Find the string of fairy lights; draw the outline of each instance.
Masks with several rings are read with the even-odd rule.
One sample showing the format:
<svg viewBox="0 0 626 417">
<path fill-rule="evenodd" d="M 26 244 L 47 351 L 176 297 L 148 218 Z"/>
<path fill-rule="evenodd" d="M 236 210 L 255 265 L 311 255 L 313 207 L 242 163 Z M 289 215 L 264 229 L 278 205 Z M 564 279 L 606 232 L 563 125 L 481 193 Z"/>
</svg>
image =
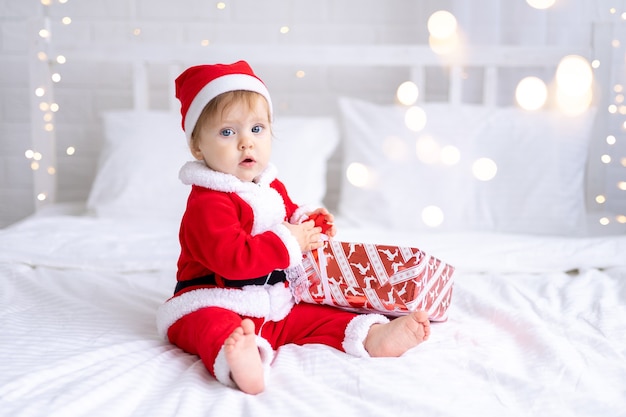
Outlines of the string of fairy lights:
<svg viewBox="0 0 626 417">
<path fill-rule="evenodd" d="M 41 0 L 42 11 L 34 43 L 31 59 L 39 71 L 31 71 L 31 84 L 36 108 L 31 109 L 32 147 L 24 152 L 34 175 L 34 196 L 37 207 L 55 201 L 57 168 L 56 163 L 55 114 L 61 109 L 54 99 L 54 85 L 62 81 L 61 68 L 67 61 L 64 55 L 50 56 L 53 24 L 70 25 L 73 20 L 68 16 L 51 18 L 50 7 L 66 4 L 69 0 Z M 570 55 L 562 58 L 555 72 L 556 87 L 553 99 L 564 114 L 577 115 L 587 110 L 593 101 L 594 71 L 603 64 L 597 59 L 590 62 L 584 56 Z M 457 20 L 453 14 L 443 9 L 432 14 L 428 20 L 429 46 L 437 54 L 444 57 L 462 48 Z M 532 111 L 544 108 L 549 98 L 550 90 L 542 79 L 530 76 L 519 81 L 515 93 L 516 102 L 521 108 Z M 611 117 L 618 118 L 616 131 L 608 133 L 604 140 L 610 149 L 626 136 L 626 89 L 622 79 L 611 86 L 612 101 L 606 110 Z M 414 83 L 408 81 L 401 84 L 396 91 L 397 101 L 406 107 L 406 123 L 408 128 L 414 131 L 423 129 L 426 122 L 424 113 L 416 103 L 420 92 Z M 452 147 L 436 147 L 431 144 L 417 143 L 416 148 L 421 161 L 436 161 L 451 165 L 455 164 L 461 158 L 459 150 Z M 489 181 L 497 175 L 497 162 L 483 158 L 474 162 L 473 175 L 481 181 Z M 366 186 L 368 176 L 367 167 L 356 165 L 348 168 L 346 175 L 355 186 Z M 603 164 L 618 164 L 626 169 L 626 156 L 616 157 L 608 151 L 599 156 Z M 431 207 L 428 213 L 423 213 L 423 221 L 436 226 L 443 214 Z M 608 16 L 621 23 L 626 21 L 626 11 L 613 6 L 607 11 Z M 553 6 L 557 0 L 526 0 L 529 6 L 538 9 L 546 9 Z M 626 225 L 626 211 L 613 217 L 603 216 L 598 220 L 603 226 L 615 221 Z M 593 200 L 600 207 L 607 203 L 609 193 L 599 193 Z M 617 51 L 623 49 L 622 41 L 617 37 L 611 40 L 611 47 Z M 615 185 L 617 189 L 626 192 L 626 176 Z M 287 35 L 291 29 L 288 24 L 278 27 L 280 34 Z M 229 5 L 221 0 L 214 5 L 219 10 L 225 10 Z M 70 146 L 65 149 L 66 156 L 74 155 L 77 148 Z M 301 78 L 305 77 L 305 70 L 298 70 L 294 76 Z M 137 27 L 132 29 L 135 36 L 141 35 L 141 28 Z M 208 47 L 210 39 L 201 39 L 200 44 Z"/>
<path fill-rule="evenodd" d="M 48 8 L 53 4 L 52 0 L 41 0 L 42 12 L 38 20 L 38 26 L 31 50 L 31 78 L 30 83 L 35 99 L 36 107 L 31 109 L 31 119 L 32 147 L 24 152 L 33 172 L 33 180 L 36 206 L 38 207 L 46 202 L 55 202 L 57 169 L 56 162 L 55 115 L 61 108 L 54 99 L 54 84 L 61 82 L 61 75 L 58 68 L 66 62 L 64 55 L 50 56 L 52 36 L 52 21 Z M 62 17 L 61 23 L 68 26 L 71 22 L 71 17 Z M 64 4 L 69 0 L 55 0 L 59 4 Z M 67 149 L 69 154 L 74 150 Z"/>
</svg>

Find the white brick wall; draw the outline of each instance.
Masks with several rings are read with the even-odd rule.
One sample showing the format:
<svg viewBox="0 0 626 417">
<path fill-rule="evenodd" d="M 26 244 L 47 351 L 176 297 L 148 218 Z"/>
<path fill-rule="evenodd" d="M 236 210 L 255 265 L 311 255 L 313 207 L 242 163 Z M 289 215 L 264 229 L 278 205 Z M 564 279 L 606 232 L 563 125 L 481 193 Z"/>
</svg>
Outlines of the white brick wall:
<svg viewBox="0 0 626 417">
<path fill-rule="evenodd" d="M 479 42 L 490 43 L 498 39 L 505 42 L 529 41 L 519 33 L 527 33 L 536 43 L 590 42 L 589 21 L 576 22 L 576 30 L 567 18 L 557 14 L 541 17 L 526 6 L 524 0 L 507 0 L 507 7 L 497 0 L 225 0 L 226 9 L 216 9 L 216 0 L 70 0 L 65 4 L 54 3 L 49 9 L 55 49 L 125 42 L 195 43 L 207 38 L 212 45 L 231 45 L 257 43 L 271 54 L 273 44 L 427 43 L 426 20 L 434 10 L 454 8 L 465 11 L 465 25 L 483 29 L 471 35 Z M 102 142 L 99 115 L 102 111 L 132 107 L 131 70 L 129 64 L 107 63 L 87 63 L 69 59 L 60 69 L 63 79 L 55 87 L 55 100 L 62 109 L 55 115 L 59 188 L 56 201 L 86 200 L 95 173 L 98 152 Z M 0 228 L 34 212 L 32 172 L 23 152 L 30 147 L 29 45 L 36 33 L 28 19 L 43 14 L 40 0 L 0 0 Z M 294 77 L 296 68 L 255 65 L 255 69 L 268 85 L 273 94 L 278 114 L 316 115 L 333 113 L 336 108 L 335 95 L 348 95 L 383 103 L 392 101 L 396 86 L 408 78 L 408 70 L 393 68 L 360 68 L 358 72 L 349 67 L 314 67 L 306 69 L 307 76 L 301 80 Z M 167 68 L 154 66 L 149 68 L 153 107 L 166 108 L 168 101 Z M 562 9 L 585 7 L 587 0 L 560 0 Z M 520 19 L 534 30 L 522 32 L 511 29 L 513 17 Z M 427 92 L 433 96 L 444 94 L 442 89 L 432 84 Z M 75 156 L 67 156 L 64 151 L 69 145 L 76 148 Z M 60 20 L 64 15 L 72 18 L 71 25 L 61 25 Z M 282 35 L 278 29 L 285 24 L 291 28 L 288 34 Z M 502 19 L 502 24 L 492 25 L 492 19 Z M 135 28 L 141 28 L 140 36 L 132 34 Z M 590 20 L 598 16 L 588 12 Z"/>
</svg>

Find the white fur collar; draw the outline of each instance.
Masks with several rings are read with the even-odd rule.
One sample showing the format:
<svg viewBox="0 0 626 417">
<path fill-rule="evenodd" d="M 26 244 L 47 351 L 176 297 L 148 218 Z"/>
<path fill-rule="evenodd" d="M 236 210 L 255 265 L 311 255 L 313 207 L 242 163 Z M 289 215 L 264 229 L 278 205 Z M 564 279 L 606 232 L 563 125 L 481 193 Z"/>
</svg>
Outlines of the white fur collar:
<svg viewBox="0 0 626 417">
<path fill-rule="evenodd" d="M 180 180 L 187 185 L 195 185 L 217 191 L 228 193 L 236 193 L 252 208 L 254 215 L 254 222 L 252 230 L 252 236 L 274 228 L 285 220 L 286 212 L 283 199 L 277 191 L 269 186 L 276 179 L 277 169 L 273 164 L 269 164 L 267 168 L 260 175 L 257 183 L 251 182 L 244 182 L 233 175 L 215 171 L 211 169 L 202 161 L 189 161 L 183 165 L 179 173 Z"/>
</svg>

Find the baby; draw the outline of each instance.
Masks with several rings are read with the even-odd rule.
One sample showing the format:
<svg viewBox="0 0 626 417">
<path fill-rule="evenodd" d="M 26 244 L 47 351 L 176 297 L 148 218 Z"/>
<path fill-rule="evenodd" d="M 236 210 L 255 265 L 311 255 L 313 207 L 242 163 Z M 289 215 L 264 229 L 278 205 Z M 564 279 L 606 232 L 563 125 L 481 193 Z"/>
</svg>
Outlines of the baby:
<svg viewBox="0 0 626 417">
<path fill-rule="evenodd" d="M 270 163 L 272 144 L 272 103 L 268 90 L 245 61 L 232 64 L 202 65 L 189 68 L 176 79 L 176 94 L 181 103 L 182 123 L 190 150 L 196 160 L 182 166 L 180 177 L 191 189 L 179 234 L 181 249 L 174 295 L 159 308 L 157 322 L 160 332 L 183 350 L 199 356 L 208 370 L 218 381 L 251 394 L 261 393 L 266 385 L 270 364 L 278 347 L 290 343 L 301 345 L 311 343 L 324 344 L 358 357 L 396 357 L 429 338 L 430 324 L 426 312 L 420 311 L 392 320 L 380 314 L 357 314 L 329 306 L 294 302 L 289 283 L 306 277 L 301 264 L 303 253 L 319 248 L 322 244 L 320 228 L 310 218 L 321 218 L 327 236 L 332 238 L 336 233 L 332 215 L 324 208 L 309 210 L 292 202 L 285 187 L 276 177 L 276 168 Z"/>
</svg>

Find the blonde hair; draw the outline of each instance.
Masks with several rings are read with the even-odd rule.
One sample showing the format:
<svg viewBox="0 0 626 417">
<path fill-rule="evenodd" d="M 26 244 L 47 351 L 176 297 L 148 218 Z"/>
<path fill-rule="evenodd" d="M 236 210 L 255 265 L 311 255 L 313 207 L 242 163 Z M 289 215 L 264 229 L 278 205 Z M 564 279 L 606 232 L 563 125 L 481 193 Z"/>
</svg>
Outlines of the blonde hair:
<svg viewBox="0 0 626 417">
<path fill-rule="evenodd" d="M 189 145 L 192 150 L 197 140 L 201 130 L 205 124 L 209 123 L 217 117 L 222 117 L 224 112 L 228 110 L 234 103 L 245 102 L 249 109 L 253 110 L 257 100 L 261 99 L 267 104 L 267 101 L 264 96 L 256 92 L 244 90 L 236 90 L 223 93 L 214 98 L 204 107 L 192 132 Z M 268 117 L 271 122 L 271 114 L 267 105 Z M 271 125 L 268 127 L 271 133 Z"/>
</svg>

